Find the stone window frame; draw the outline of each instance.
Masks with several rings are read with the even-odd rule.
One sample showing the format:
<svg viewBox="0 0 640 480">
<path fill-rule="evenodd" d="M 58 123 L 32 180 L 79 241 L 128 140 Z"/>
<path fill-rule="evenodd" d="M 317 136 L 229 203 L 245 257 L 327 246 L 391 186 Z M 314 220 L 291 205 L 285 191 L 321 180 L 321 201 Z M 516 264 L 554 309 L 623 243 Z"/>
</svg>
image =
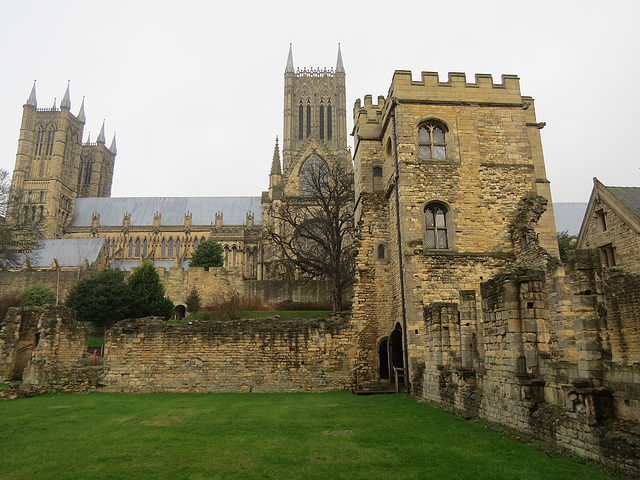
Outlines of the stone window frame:
<svg viewBox="0 0 640 480">
<path fill-rule="evenodd" d="M 614 267 L 618 264 L 616 262 L 615 247 L 612 242 L 608 244 L 602 245 L 599 249 L 602 265 L 605 267 Z"/>
<path fill-rule="evenodd" d="M 388 260 L 388 254 L 389 256 L 387 245 L 382 242 L 377 244 L 375 251 L 375 258 L 378 262 L 382 263 L 386 263 Z"/>
<path fill-rule="evenodd" d="M 326 159 L 317 153 L 314 152 L 307 157 L 301 165 L 298 173 L 300 189 L 300 196 L 305 197 L 309 197 L 314 195 L 313 188 L 308 178 L 315 178 L 312 176 L 322 173 L 325 178 L 322 180 L 328 185 L 329 166 Z"/>
<path fill-rule="evenodd" d="M 425 250 L 432 251 L 450 251 L 454 250 L 455 242 L 455 219 L 453 210 L 448 202 L 438 198 L 434 198 L 426 202 L 422 205 L 422 216 L 423 236 L 425 243 Z M 445 227 L 431 227 L 427 225 L 427 219 L 426 212 L 429 207 L 439 206 L 443 208 L 445 212 L 444 213 Z M 429 242 L 427 236 L 427 230 L 433 230 L 437 233 L 435 235 L 436 241 L 438 237 L 437 231 L 446 230 L 446 235 L 447 247 L 442 247 L 438 246 L 434 247 L 429 247 Z"/>
<path fill-rule="evenodd" d="M 415 134 L 417 158 L 422 161 L 429 161 L 442 162 L 451 161 L 453 157 L 452 152 L 453 141 L 451 131 L 447 123 L 442 120 L 437 118 L 430 117 L 422 119 L 418 122 Z M 442 129 L 444 136 L 444 142 L 434 141 L 433 136 L 433 128 Z M 434 157 L 434 147 L 444 147 L 444 158 L 438 158 Z M 422 129 L 429 129 L 429 141 L 427 142 L 420 138 Z M 421 147 L 429 145 L 430 153 L 430 157 L 421 155 Z"/>
</svg>

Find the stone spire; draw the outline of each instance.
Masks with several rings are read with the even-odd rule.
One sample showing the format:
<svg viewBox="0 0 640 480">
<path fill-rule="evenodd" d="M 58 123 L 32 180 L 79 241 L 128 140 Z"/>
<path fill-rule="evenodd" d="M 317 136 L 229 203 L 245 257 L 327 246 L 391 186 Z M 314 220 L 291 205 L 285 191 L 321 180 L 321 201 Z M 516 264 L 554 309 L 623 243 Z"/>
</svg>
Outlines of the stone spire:
<svg viewBox="0 0 640 480">
<path fill-rule="evenodd" d="M 105 121 L 103 118 L 103 122 L 102 127 L 97 139 L 97 143 L 105 143 L 105 136 L 104 129 L 105 125 Z"/>
<path fill-rule="evenodd" d="M 62 100 L 61 103 L 61 108 L 65 108 L 70 109 L 71 105 L 70 98 L 70 80 L 68 80 L 68 84 Z"/>
<path fill-rule="evenodd" d="M 114 131 L 114 135 L 110 146 L 109 149 L 114 155 L 117 154 L 116 141 L 116 135 Z"/>
<path fill-rule="evenodd" d="M 285 73 L 294 73 L 294 66 L 292 50 L 292 45 L 290 42 L 290 47 L 288 55 L 288 58 L 286 66 Z"/>
<path fill-rule="evenodd" d="M 82 123 L 84 124 L 86 121 L 86 119 L 84 109 L 84 95 L 83 98 L 81 106 L 79 111 L 77 115 L 77 120 Z"/>
<path fill-rule="evenodd" d="M 57 109 L 57 102 L 56 104 L 57 99 L 55 97 L 54 99 L 52 109 L 54 111 L 58 110 Z"/>
<path fill-rule="evenodd" d="M 338 45 L 338 52 L 337 56 L 336 69 L 335 68 L 336 73 L 345 73 L 342 57 L 340 45 L 340 42 Z"/>
<path fill-rule="evenodd" d="M 36 80 L 34 80 L 34 83 L 29 97 L 26 103 L 26 105 L 32 106 L 37 109 L 36 90 Z"/>
<path fill-rule="evenodd" d="M 276 174 L 280 175 L 282 173 L 281 168 L 279 149 L 278 141 L 278 137 L 276 135 L 276 141 L 273 156 L 271 170 L 271 175 Z"/>
</svg>

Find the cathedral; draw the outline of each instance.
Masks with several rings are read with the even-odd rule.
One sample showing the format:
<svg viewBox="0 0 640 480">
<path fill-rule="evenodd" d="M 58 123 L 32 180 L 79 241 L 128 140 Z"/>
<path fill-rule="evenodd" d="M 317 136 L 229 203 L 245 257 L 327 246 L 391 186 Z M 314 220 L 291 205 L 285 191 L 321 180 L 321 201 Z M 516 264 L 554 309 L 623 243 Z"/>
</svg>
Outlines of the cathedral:
<svg viewBox="0 0 640 480">
<path fill-rule="evenodd" d="M 12 186 L 12 206 L 8 216 L 37 222 L 44 239 L 104 239 L 104 252 L 112 267 L 127 270 L 134 268 L 143 260 L 150 260 L 159 268 L 181 267 L 187 270 L 191 255 L 200 243 L 211 238 L 220 243 L 224 250 L 224 268 L 246 279 L 262 280 L 270 277 L 271 249 L 265 249 L 262 222 L 273 204 L 286 198 L 304 196 L 304 182 L 299 182 L 318 163 L 338 164 L 351 169 L 351 158 L 347 146 L 345 71 L 339 47 L 335 68 L 295 69 L 291 46 L 284 73 L 284 131 L 281 157 L 278 139 L 275 146 L 267 191 L 254 197 L 110 197 L 116 151 L 115 134 L 109 148 L 105 142 L 104 124 L 95 143 L 82 142 L 85 119 L 84 102 L 76 115 L 72 114 L 69 86 L 59 107 L 38 108 L 35 84 L 23 109 L 23 117 Z"/>
</svg>

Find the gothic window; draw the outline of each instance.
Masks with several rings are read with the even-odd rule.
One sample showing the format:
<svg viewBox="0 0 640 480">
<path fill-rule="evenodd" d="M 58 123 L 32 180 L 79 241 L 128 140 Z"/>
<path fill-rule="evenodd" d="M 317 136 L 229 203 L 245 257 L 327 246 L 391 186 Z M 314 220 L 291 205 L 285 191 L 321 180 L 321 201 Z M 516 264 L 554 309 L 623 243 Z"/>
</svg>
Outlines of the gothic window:
<svg viewBox="0 0 640 480">
<path fill-rule="evenodd" d="M 299 140 L 303 140 L 304 128 L 304 108 L 302 102 L 303 101 L 300 101 L 299 108 Z"/>
<path fill-rule="evenodd" d="M 426 241 L 426 249 L 445 249 L 449 248 L 447 218 L 447 209 L 442 203 L 431 203 L 426 206 L 424 211 L 425 217 Z"/>
<path fill-rule="evenodd" d="M 300 170 L 300 181 L 301 195 L 305 196 L 309 196 L 324 190 L 328 188 L 328 168 L 323 159 L 316 154 L 312 154 L 304 163 Z"/>
<path fill-rule="evenodd" d="M 176 253 L 176 257 L 178 257 L 180 256 L 181 248 L 181 243 L 179 238 L 178 238 L 175 243 Z"/>
<path fill-rule="evenodd" d="M 196 237 L 194 241 L 194 251 L 196 251 L 198 247 L 198 238 Z"/>
<path fill-rule="evenodd" d="M 236 266 L 236 262 L 237 250 L 235 246 L 233 246 L 232 251 L 232 266 L 234 267 Z"/>
<path fill-rule="evenodd" d="M 39 221 L 42 221 L 44 218 L 44 206 L 40 206 L 39 209 Z"/>
<path fill-rule="evenodd" d="M 170 238 L 168 242 L 168 251 L 167 253 L 169 257 L 173 257 L 174 253 L 174 242 L 172 238 Z"/>
<path fill-rule="evenodd" d="M 39 198 L 39 203 L 43 203 L 44 201 L 44 191 L 40 191 Z"/>
<path fill-rule="evenodd" d="M 53 147 L 54 127 L 52 124 L 48 129 L 47 132 L 47 137 L 45 150 L 44 154 L 48 156 L 52 154 Z"/>
<path fill-rule="evenodd" d="M 36 143 L 35 156 L 38 156 L 42 154 L 43 145 L 44 143 L 45 131 L 44 126 L 40 125 L 37 130 L 36 139 Z"/>
<path fill-rule="evenodd" d="M 148 242 L 146 238 L 145 239 L 143 243 L 143 257 L 147 258 L 146 257 L 148 252 Z"/>
<path fill-rule="evenodd" d="M 141 243 L 139 238 L 138 238 L 135 243 L 135 257 L 140 257 L 141 251 Z"/>
<path fill-rule="evenodd" d="M 307 100 L 306 115 L 307 115 L 306 124 L 307 126 L 306 131 L 306 135 L 308 139 L 311 135 L 311 107 L 310 100 Z"/>
<path fill-rule="evenodd" d="M 327 109 L 327 138 L 328 140 L 332 140 L 332 109 L 331 102 L 329 99 Z"/>
<path fill-rule="evenodd" d="M 418 132 L 419 154 L 419 159 L 446 159 L 446 147 L 445 130 L 441 125 L 434 122 L 429 122 L 421 126 Z"/>
<path fill-rule="evenodd" d="M 161 245 L 161 257 L 166 257 L 166 240 L 163 238 Z"/>
<path fill-rule="evenodd" d="M 319 113 L 320 133 L 320 139 L 324 141 L 325 119 L 324 115 L 325 113 L 325 109 L 324 105 L 321 100 L 321 103 L 319 109 Z"/>
<path fill-rule="evenodd" d="M 224 268 L 228 268 L 229 252 L 229 248 L 230 247 L 226 246 L 224 248 Z"/>
<path fill-rule="evenodd" d="M 383 260 L 385 259 L 385 247 L 383 244 L 379 244 L 381 245 L 378 245 L 377 250 L 378 259 Z"/>
<path fill-rule="evenodd" d="M 605 232 L 607 229 L 607 225 L 606 221 L 605 212 L 602 210 L 598 210 L 596 213 L 597 222 L 599 227 L 602 232 Z"/>
<path fill-rule="evenodd" d="M 133 240 L 129 240 L 128 247 L 128 257 L 132 257 L 133 255 Z"/>
</svg>

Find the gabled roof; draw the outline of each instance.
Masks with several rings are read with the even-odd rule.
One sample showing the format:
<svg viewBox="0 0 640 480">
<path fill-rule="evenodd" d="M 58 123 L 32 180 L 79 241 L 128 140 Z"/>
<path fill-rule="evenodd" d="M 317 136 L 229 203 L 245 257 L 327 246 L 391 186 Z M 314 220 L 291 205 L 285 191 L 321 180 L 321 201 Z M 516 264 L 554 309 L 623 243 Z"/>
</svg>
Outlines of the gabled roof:
<svg viewBox="0 0 640 480">
<path fill-rule="evenodd" d="M 70 227 L 84 227 L 91 226 L 94 213 L 100 214 L 100 226 L 121 226 L 125 214 L 130 214 L 130 225 L 135 226 L 152 226 L 155 213 L 161 213 L 161 225 L 183 225 L 185 214 L 192 213 L 192 225 L 210 225 L 215 223 L 215 215 L 218 211 L 223 213 L 223 225 L 244 225 L 246 221 L 246 215 L 249 211 L 254 214 L 254 224 L 261 224 L 261 197 L 110 197 L 106 198 L 77 198 L 75 205 L 75 212 Z"/>
<path fill-rule="evenodd" d="M 90 265 L 97 260 L 105 242 L 105 238 L 88 238 L 86 239 L 58 239 L 42 240 L 38 241 L 37 245 L 31 252 L 19 254 L 15 260 L 18 265 L 23 265 L 27 260 L 32 268 L 47 268 L 52 266 L 55 260 L 60 267 L 79 267 L 83 265 L 86 260 Z"/>
<path fill-rule="evenodd" d="M 589 220 L 594 214 L 596 199 L 598 199 L 614 211 L 631 228 L 640 234 L 640 187 L 609 187 L 604 185 L 596 178 L 594 178 L 594 186 L 589 201 L 587 209 L 580 231 L 577 244 L 578 248 L 583 248 L 584 237 L 586 237 Z"/>
</svg>

